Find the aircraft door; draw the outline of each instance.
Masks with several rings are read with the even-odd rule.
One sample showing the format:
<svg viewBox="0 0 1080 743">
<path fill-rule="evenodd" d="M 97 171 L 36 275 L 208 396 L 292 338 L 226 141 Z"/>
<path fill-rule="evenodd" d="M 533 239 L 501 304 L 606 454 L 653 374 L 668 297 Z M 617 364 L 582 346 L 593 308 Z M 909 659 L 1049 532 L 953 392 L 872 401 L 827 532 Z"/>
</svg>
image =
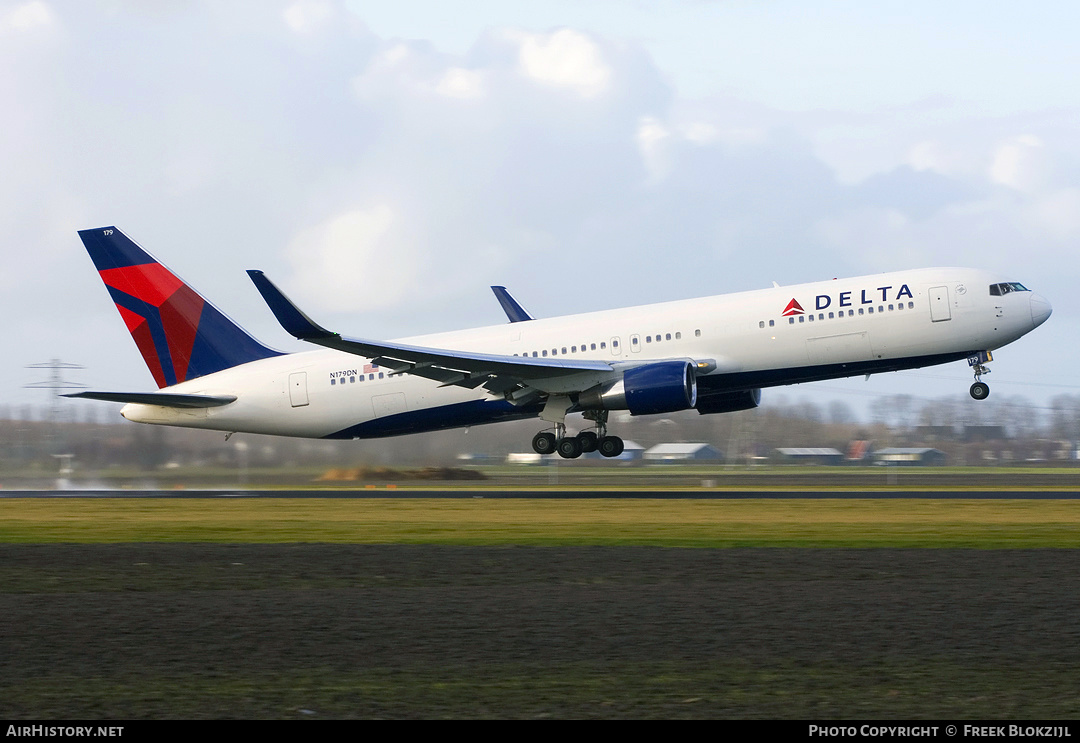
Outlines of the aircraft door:
<svg viewBox="0 0 1080 743">
<path fill-rule="evenodd" d="M 289 394 L 292 407 L 298 407 L 307 406 L 309 403 L 307 385 L 307 377 L 306 372 L 296 372 L 289 375 Z"/>
<path fill-rule="evenodd" d="M 637 333 L 630 336 L 630 348 L 632 352 L 640 352 L 641 348 L 640 337 Z"/>
<path fill-rule="evenodd" d="M 375 417 L 384 417 L 401 413 L 407 412 L 406 398 L 404 393 L 399 392 L 379 395 L 375 395 L 371 399 Z"/>
<path fill-rule="evenodd" d="M 937 322 L 946 321 L 951 319 L 951 311 L 948 288 L 944 286 L 931 287 L 929 291 L 931 318 L 933 322 Z"/>
<path fill-rule="evenodd" d="M 610 340 L 611 347 L 611 351 L 612 355 L 621 355 L 621 343 L 619 337 L 612 337 Z"/>
</svg>

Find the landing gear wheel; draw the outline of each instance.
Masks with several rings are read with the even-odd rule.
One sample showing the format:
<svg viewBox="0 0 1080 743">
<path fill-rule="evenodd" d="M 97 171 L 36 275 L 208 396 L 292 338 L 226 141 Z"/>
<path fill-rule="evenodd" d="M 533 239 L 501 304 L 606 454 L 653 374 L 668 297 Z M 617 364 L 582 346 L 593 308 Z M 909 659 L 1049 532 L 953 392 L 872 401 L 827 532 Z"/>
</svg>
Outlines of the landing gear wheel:
<svg viewBox="0 0 1080 743">
<path fill-rule="evenodd" d="M 547 432 L 540 432 L 533 438 L 532 445 L 534 451 L 539 454 L 544 455 L 553 453 L 556 448 L 556 439 L 553 433 Z"/>
<path fill-rule="evenodd" d="M 588 453 L 596 451 L 598 447 L 599 437 L 594 431 L 582 431 L 576 436 L 581 446 L 581 451 L 584 453 Z"/>
<path fill-rule="evenodd" d="M 599 440 L 598 449 L 602 456 L 610 458 L 619 456 L 624 450 L 624 444 L 622 439 L 616 436 L 605 436 Z"/>
<path fill-rule="evenodd" d="M 582 448 L 580 440 L 576 437 L 567 436 L 559 441 L 556 448 L 560 456 L 567 459 L 573 459 L 579 457 L 582 452 Z"/>
<path fill-rule="evenodd" d="M 975 382 L 970 389 L 970 394 L 973 399 L 980 400 L 987 398 L 990 393 L 990 388 L 986 383 L 980 382 Z"/>
</svg>

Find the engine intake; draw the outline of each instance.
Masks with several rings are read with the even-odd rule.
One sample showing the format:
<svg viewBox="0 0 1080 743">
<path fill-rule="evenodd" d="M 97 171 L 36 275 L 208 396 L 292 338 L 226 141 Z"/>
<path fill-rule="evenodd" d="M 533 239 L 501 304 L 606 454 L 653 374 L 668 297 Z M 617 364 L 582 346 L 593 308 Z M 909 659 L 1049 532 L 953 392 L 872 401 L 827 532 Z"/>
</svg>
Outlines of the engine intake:
<svg viewBox="0 0 1080 743">
<path fill-rule="evenodd" d="M 693 364 L 687 361 L 666 361 L 634 367 L 626 370 L 619 381 L 606 385 L 597 386 L 580 394 L 578 398 L 578 406 L 587 409 L 628 410 L 633 415 L 646 415 L 672 412 L 693 408 L 697 402 L 697 384 Z"/>
</svg>

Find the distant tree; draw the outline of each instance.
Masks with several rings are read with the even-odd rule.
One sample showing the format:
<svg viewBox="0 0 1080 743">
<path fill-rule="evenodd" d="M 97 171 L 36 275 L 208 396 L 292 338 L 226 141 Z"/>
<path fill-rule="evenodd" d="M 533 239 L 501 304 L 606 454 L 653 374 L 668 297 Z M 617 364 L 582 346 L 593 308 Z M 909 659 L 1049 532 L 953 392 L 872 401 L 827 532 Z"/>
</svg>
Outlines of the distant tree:
<svg viewBox="0 0 1080 743">
<path fill-rule="evenodd" d="M 845 401 L 835 400 L 829 403 L 828 410 L 828 419 L 830 423 L 839 424 L 850 424 L 856 422 L 856 417 L 851 407 Z"/>
</svg>

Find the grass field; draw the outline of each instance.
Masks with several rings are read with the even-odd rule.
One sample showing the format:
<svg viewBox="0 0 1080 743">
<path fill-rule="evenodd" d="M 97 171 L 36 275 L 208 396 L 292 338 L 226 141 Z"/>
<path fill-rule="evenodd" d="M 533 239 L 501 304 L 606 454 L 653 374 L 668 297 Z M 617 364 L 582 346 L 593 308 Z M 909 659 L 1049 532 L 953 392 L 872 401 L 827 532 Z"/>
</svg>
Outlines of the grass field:
<svg viewBox="0 0 1080 743">
<path fill-rule="evenodd" d="M 871 547 L 1080 548 L 1080 500 L 795 499 L 717 500 L 583 499 L 579 500 L 413 499 L 14 499 L 0 500 L 0 543 L 98 543 L 139 542 L 427 544 L 480 545 L 639 545 L 681 547 Z"/>
</svg>

